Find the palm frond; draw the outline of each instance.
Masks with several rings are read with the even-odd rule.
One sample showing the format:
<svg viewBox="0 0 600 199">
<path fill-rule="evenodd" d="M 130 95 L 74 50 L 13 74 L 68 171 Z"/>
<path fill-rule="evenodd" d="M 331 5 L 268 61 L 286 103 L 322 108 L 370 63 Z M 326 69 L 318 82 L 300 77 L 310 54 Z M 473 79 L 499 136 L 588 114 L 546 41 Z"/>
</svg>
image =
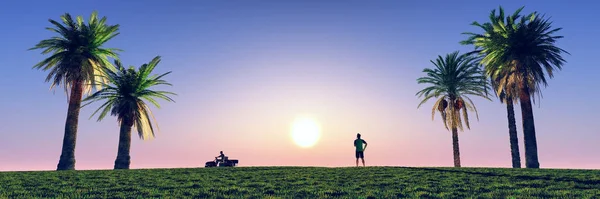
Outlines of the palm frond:
<svg viewBox="0 0 600 199">
<path fill-rule="evenodd" d="M 114 61 L 114 68 L 104 68 L 101 77 L 106 79 L 107 83 L 103 83 L 104 88 L 89 96 L 84 99 L 85 106 L 98 101 L 107 101 L 96 110 L 92 116 L 101 110 L 101 114 L 98 119 L 99 122 L 110 111 L 112 116 L 117 116 L 118 123 L 122 125 L 124 121 L 131 121 L 134 129 L 138 132 L 140 139 L 146 140 L 155 136 L 154 125 L 158 131 L 158 125 L 151 110 L 145 102 L 149 102 L 159 108 L 160 106 L 156 99 L 162 99 L 171 102 L 175 101 L 167 95 L 176 95 L 175 93 L 164 91 L 157 91 L 151 90 L 152 86 L 159 85 L 172 85 L 162 79 L 166 74 L 150 76 L 160 61 L 160 57 L 158 56 L 153 59 L 148 64 L 144 64 L 137 69 L 135 67 L 125 68 L 119 59 Z"/>
<path fill-rule="evenodd" d="M 494 9 L 490 14 L 489 21 L 482 25 L 477 22 L 471 24 L 481 29 L 483 33 L 464 33 L 469 37 L 460 44 L 472 45 L 479 50 L 477 54 L 482 57 L 480 63 L 485 66 L 485 74 L 496 82 L 493 86 L 497 96 L 508 97 L 517 99 L 521 89 L 527 89 L 527 92 L 535 94 L 533 98 L 535 104 L 535 96 L 541 97 L 540 85 L 547 86 L 548 82 L 546 77 L 553 78 L 555 71 L 560 70 L 566 61 L 560 53 L 570 54 L 568 52 L 556 46 L 556 41 L 564 37 L 553 35 L 559 32 L 562 28 L 552 28 L 552 22 L 544 15 L 540 15 L 536 12 L 521 16 L 522 6 L 509 16 L 504 16 L 502 7 L 499 7 L 500 13 L 496 14 Z M 500 101 L 507 103 L 504 99 Z"/>
<path fill-rule="evenodd" d="M 488 90 L 490 85 L 484 73 L 479 64 L 479 58 L 472 53 L 468 54 L 460 54 L 458 50 L 443 57 L 439 56 L 434 60 L 429 61 L 435 66 L 432 68 L 427 68 L 423 70 L 426 76 L 417 79 L 417 83 L 429 85 L 415 94 L 422 99 L 417 108 L 432 98 L 437 99 L 432 108 L 432 121 L 437 108 L 442 117 L 442 121 L 446 129 L 455 128 L 463 130 L 463 121 L 460 114 L 461 109 L 455 108 L 455 100 L 465 98 L 469 100 L 471 104 L 464 102 L 464 106 L 460 108 L 465 112 L 471 110 L 475 111 L 478 118 L 478 115 L 467 95 L 478 96 L 491 100 L 488 96 Z M 440 104 L 444 99 L 448 100 L 448 106 L 439 111 Z M 468 118 L 463 118 L 468 129 L 470 126 Z M 469 114 L 463 113 L 463 117 L 468 117 Z"/>
<path fill-rule="evenodd" d="M 107 58 L 112 58 L 117 59 L 118 55 L 115 49 L 111 48 L 103 48 L 103 45 L 115 36 L 119 34 L 118 29 L 119 25 L 109 25 L 105 24 L 105 20 L 101 23 L 95 20 L 97 12 L 93 12 L 89 20 L 86 25 L 83 17 L 79 16 L 74 19 L 68 12 L 60 17 L 60 22 L 50 19 L 49 22 L 55 27 L 48 27 L 46 29 L 59 35 L 41 41 L 29 50 L 42 49 L 42 54 L 51 54 L 49 57 L 36 64 L 33 68 L 49 72 L 46 82 L 51 82 L 50 90 L 60 85 L 64 87 L 66 94 L 74 82 L 80 82 L 84 88 L 84 92 L 89 93 L 94 86 L 97 91 L 100 87 L 96 85 L 103 80 L 97 78 L 102 71 L 102 67 L 111 67 Z"/>
</svg>

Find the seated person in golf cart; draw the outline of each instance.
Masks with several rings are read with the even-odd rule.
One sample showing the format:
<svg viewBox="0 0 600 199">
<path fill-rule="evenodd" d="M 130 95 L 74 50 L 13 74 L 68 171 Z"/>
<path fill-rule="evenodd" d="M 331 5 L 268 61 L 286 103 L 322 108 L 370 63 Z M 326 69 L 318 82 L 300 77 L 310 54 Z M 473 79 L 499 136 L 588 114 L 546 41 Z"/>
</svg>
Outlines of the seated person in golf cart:
<svg viewBox="0 0 600 199">
<path fill-rule="evenodd" d="M 225 162 L 225 161 L 228 157 L 224 155 L 223 151 L 220 151 L 220 155 L 216 157 L 215 156 L 215 161 L 218 162 Z"/>
</svg>

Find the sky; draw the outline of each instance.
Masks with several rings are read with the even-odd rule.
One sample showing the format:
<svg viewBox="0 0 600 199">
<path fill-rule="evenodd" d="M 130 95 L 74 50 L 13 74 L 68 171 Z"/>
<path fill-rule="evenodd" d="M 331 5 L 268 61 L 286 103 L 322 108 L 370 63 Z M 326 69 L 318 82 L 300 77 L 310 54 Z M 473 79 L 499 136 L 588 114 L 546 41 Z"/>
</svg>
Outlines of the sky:
<svg viewBox="0 0 600 199">
<path fill-rule="evenodd" d="M 232 159 L 239 159 L 239 166 L 317 166 L 332 167 L 355 166 L 353 143 L 358 131 L 369 144 L 364 156 L 368 166 L 426 166 L 445 167 L 453 165 L 451 133 L 444 128 L 439 116 L 431 120 L 431 101 L 418 110 L 419 99 L 414 95 L 426 85 L 418 85 L 416 79 L 424 75 L 423 69 L 433 65 L 428 61 L 457 50 L 466 52 L 473 49 L 458 42 L 466 38 L 461 32 L 481 31 L 470 25 L 473 21 L 484 22 L 492 9 L 502 5 L 509 14 L 525 5 L 524 13 L 537 11 L 551 18 L 554 27 L 562 27 L 558 34 L 565 37 L 556 44 L 572 55 L 564 55 L 567 62 L 543 90 L 543 99 L 533 107 L 541 168 L 600 169 L 600 123 L 597 116 L 600 109 L 598 89 L 600 69 L 597 65 L 600 21 L 593 19 L 599 2 L 576 3 L 561 1 L 324 1 L 200 1 L 116 0 L 94 1 L 22 1 L 0 1 L 0 23 L 4 27 L 0 33 L 0 112 L 0 171 L 25 170 L 55 170 L 60 155 L 67 109 L 67 98 L 62 89 L 49 90 L 51 84 L 44 82 L 47 72 L 31 68 L 44 58 L 40 50 L 28 50 L 38 42 L 55 35 L 43 28 L 51 26 L 47 19 L 58 20 L 61 14 L 83 15 L 86 20 L 94 9 L 111 24 L 120 24 L 120 34 L 104 46 L 125 50 L 119 55 L 125 65 L 140 66 L 159 54 L 163 58 L 155 73 L 172 72 L 163 79 L 172 83 L 173 87 L 158 87 L 177 93 L 175 103 L 161 102 L 161 109 L 152 107 L 160 128 L 155 139 L 144 141 L 133 135 L 131 151 L 131 168 L 202 167 L 222 150 Z M 459 133 L 462 167 L 511 167 L 506 107 L 496 99 L 489 100 L 474 98 L 480 119 L 471 118 L 471 129 Z M 117 152 L 119 127 L 115 117 L 106 117 L 101 123 L 90 117 L 98 104 L 81 109 L 76 151 L 76 169 L 112 169 Z M 321 137 L 313 147 L 303 148 L 293 143 L 290 135 L 292 122 L 299 116 L 312 117 L 321 127 Z M 525 165 L 520 110 L 518 104 L 515 109 L 523 167 Z"/>
</svg>

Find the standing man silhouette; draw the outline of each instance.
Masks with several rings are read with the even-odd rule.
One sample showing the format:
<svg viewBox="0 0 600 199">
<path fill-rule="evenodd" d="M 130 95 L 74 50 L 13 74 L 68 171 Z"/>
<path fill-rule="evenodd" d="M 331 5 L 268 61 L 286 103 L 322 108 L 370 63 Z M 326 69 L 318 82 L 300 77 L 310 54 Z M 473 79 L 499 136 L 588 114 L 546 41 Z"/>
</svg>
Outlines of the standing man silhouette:
<svg viewBox="0 0 600 199">
<path fill-rule="evenodd" d="M 358 139 L 354 140 L 354 145 L 356 149 L 355 155 L 356 157 L 356 165 L 358 168 L 359 158 L 362 160 L 363 168 L 365 165 L 364 154 L 364 150 L 365 150 L 367 146 L 367 142 L 365 140 L 361 139 L 361 134 L 359 133 L 357 134 L 357 138 Z M 364 148 L 363 146 L 364 143 Z"/>
</svg>

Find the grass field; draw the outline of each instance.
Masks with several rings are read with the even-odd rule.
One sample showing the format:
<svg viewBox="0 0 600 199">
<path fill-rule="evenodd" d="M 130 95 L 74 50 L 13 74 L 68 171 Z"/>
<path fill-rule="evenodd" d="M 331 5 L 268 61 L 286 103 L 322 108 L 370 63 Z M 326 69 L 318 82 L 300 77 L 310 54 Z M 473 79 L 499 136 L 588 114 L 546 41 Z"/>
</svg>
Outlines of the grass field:
<svg viewBox="0 0 600 199">
<path fill-rule="evenodd" d="M 342 168 L 286 167 L 241 167 L 231 168 L 142 169 L 116 171 L 110 170 L 18 172 L 0 172 L 0 198 L 221 198 L 600 198 L 600 170 L 557 170 L 543 169 L 537 170 L 521 169 L 455 168 L 414 168 L 392 167 Z"/>
</svg>

